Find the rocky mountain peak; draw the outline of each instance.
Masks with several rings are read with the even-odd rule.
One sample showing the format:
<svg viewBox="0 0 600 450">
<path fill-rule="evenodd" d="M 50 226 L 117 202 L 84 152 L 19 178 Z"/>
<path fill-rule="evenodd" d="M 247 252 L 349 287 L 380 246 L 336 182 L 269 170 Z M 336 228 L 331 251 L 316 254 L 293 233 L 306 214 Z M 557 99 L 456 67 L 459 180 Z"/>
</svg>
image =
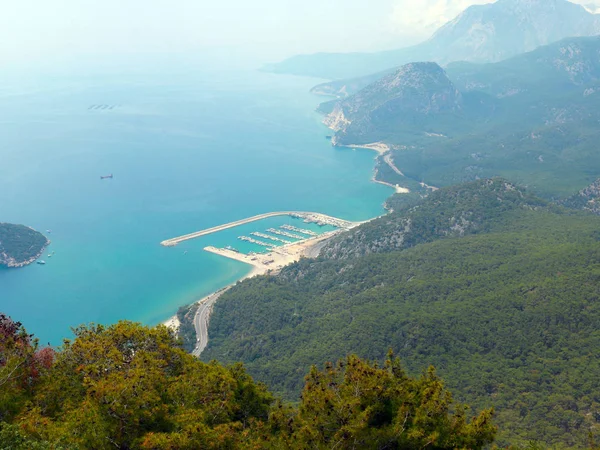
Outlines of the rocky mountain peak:
<svg viewBox="0 0 600 450">
<path fill-rule="evenodd" d="M 405 65 L 393 73 L 384 77 L 348 99 L 344 102 L 347 106 L 360 105 L 371 103 L 373 107 L 380 107 L 386 104 L 394 103 L 395 109 L 409 110 L 426 114 L 449 110 L 460 109 L 461 95 L 447 76 L 445 72 L 438 64 L 430 62 L 419 62 Z"/>
<path fill-rule="evenodd" d="M 565 0 L 500 0 L 492 4 L 471 6 L 453 20 L 438 30 L 430 40 L 428 45 L 451 56 L 453 60 L 461 60 L 477 62 L 490 62 L 503 60 L 511 56 L 533 50 L 538 47 L 552 43 L 571 36 L 590 36 L 600 33 L 600 16 L 592 14 L 583 7 Z"/>
</svg>

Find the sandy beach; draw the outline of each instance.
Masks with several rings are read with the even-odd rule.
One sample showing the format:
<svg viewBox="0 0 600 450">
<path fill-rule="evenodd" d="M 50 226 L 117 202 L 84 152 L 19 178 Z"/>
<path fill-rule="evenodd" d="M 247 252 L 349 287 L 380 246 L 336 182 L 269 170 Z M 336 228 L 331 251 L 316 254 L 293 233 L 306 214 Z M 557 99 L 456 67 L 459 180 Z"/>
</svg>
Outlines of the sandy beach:
<svg viewBox="0 0 600 450">
<path fill-rule="evenodd" d="M 398 185 L 393 185 L 393 184 L 378 180 L 374 176 L 372 180 L 373 182 L 393 188 L 397 194 L 407 194 L 411 191 L 407 188 L 402 187 Z"/>
<path fill-rule="evenodd" d="M 344 145 L 344 147 L 353 148 L 359 148 L 373 150 L 380 154 L 380 155 L 384 155 L 389 152 L 391 151 L 391 147 L 389 145 L 382 142 L 379 142 L 375 143 L 358 145 L 352 144 L 348 145 Z"/>
</svg>

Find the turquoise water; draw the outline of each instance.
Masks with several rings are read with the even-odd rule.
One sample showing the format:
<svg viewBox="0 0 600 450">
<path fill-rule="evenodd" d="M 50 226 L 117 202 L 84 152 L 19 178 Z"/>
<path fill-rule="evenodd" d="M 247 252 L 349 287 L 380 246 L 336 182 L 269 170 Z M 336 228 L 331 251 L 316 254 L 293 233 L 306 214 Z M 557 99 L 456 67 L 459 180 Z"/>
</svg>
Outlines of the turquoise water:
<svg viewBox="0 0 600 450">
<path fill-rule="evenodd" d="M 261 213 L 280 210 L 316 211 L 350 220 L 364 220 L 383 213 L 382 204 L 393 190 L 371 182 L 374 154 L 367 150 L 333 149 L 325 138 L 328 132 L 313 109 L 321 99 L 307 93 L 315 80 L 247 72 L 121 78 L 115 77 L 16 81 L 1 84 L 0 93 L 0 221 L 28 224 L 41 231 L 51 230 L 46 266 L 33 265 L 17 270 L 0 269 L 0 310 L 20 321 L 44 343 L 58 344 L 70 334 L 70 327 L 85 323 L 113 323 L 123 318 L 154 325 L 174 314 L 179 306 L 189 303 L 247 274 L 250 267 L 203 251 L 204 246 L 233 246 L 244 251 L 261 249 L 237 240 L 238 236 L 288 223 L 303 227 L 302 222 L 284 218 L 274 218 L 167 248 L 158 245 L 162 240 Z M 88 109 L 98 104 L 111 105 L 113 109 Z M 99 176 L 112 173 L 115 179 L 101 181 Z"/>
</svg>

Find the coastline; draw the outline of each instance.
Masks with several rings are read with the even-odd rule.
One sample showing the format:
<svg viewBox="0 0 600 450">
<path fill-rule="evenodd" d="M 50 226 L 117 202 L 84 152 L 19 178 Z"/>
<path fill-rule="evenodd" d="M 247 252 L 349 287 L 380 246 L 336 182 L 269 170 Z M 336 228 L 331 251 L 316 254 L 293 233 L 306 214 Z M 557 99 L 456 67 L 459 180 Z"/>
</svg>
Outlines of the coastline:
<svg viewBox="0 0 600 450">
<path fill-rule="evenodd" d="M 286 266 L 298 261 L 303 257 L 316 257 L 323 246 L 326 242 L 345 230 L 339 229 L 321 235 L 278 247 L 271 252 L 264 254 L 247 255 L 229 250 L 209 246 L 203 250 L 247 264 L 252 267 L 250 272 L 243 277 L 193 303 L 205 305 L 203 321 L 207 325 L 213 305 L 220 296 L 239 282 L 253 277 L 270 273 L 274 274 L 278 273 Z M 176 314 L 161 323 L 177 333 L 181 324 Z M 193 351 L 198 356 L 202 351 L 197 348 Z M 193 322 L 200 322 L 197 316 Z M 355 226 L 361 224 L 356 222 Z"/>
<path fill-rule="evenodd" d="M 22 268 L 32 264 L 42 256 L 46 249 L 52 242 L 46 238 L 46 242 L 37 254 L 26 260 L 21 262 L 14 262 L 10 260 L 15 258 L 9 258 L 9 262 L 6 264 L 1 264 L 10 269 L 15 268 Z"/>
<path fill-rule="evenodd" d="M 377 143 L 365 144 L 359 144 L 335 145 L 333 146 L 338 146 L 350 148 L 356 148 L 372 150 L 376 151 L 380 155 L 384 155 L 390 152 L 393 149 L 389 145 L 382 142 L 375 142 Z"/>
<path fill-rule="evenodd" d="M 408 194 L 411 192 L 408 188 L 402 187 L 398 184 L 394 185 L 391 183 L 383 181 L 377 179 L 378 173 L 378 168 L 374 168 L 374 173 L 372 178 L 372 182 L 376 183 L 390 187 L 394 189 L 396 194 Z"/>
</svg>

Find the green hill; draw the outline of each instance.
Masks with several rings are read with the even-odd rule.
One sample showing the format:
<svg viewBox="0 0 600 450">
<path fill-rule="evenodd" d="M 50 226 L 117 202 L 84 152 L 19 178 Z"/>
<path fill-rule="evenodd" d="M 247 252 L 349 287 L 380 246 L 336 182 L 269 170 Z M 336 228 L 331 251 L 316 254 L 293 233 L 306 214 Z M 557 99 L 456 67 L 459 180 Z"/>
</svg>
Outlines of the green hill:
<svg viewBox="0 0 600 450">
<path fill-rule="evenodd" d="M 321 110 L 328 113 L 324 122 L 337 131 L 333 142 L 337 145 L 363 144 L 383 141 L 392 148 L 392 159 L 408 180 L 440 187 L 497 176 L 528 187 L 546 198 L 563 198 L 593 182 L 600 176 L 600 155 L 596 150 L 600 137 L 597 124 L 600 119 L 600 63 L 597 56 L 600 49 L 600 37 L 567 39 L 508 60 L 493 64 L 456 63 L 449 65 L 445 71 L 431 63 L 410 64 L 379 79 L 351 96 L 322 106 Z M 383 181 L 398 183 L 397 179 L 391 180 L 382 172 Z"/>
<path fill-rule="evenodd" d="M 49 243 L 48 239 L 40 233 L 26 226 L 6 223 L 0 223 L 0 266 L 13 267 L 20 267 L 32 263 L 41 255 L 45 248 Z"/>
<path fill-rule="evenodd" d="M 586 448 L 589 431 L 600 432 L 600 364 L 596 356 L 600 341 L 597 325 L 600 321 L 600 241 L 598 217 L 552 207 L 496 180 L 441 191 L 418 206 L 368 225 L 330 245 L 328 258 L 302 261 L 284 270 L 279 276 L 254 278 L 238 285 L 221 298 L 215 306 L 209 329 L 210 343 L 203 358 L 245 362 L 251 374 L 291 400 L 298 397 L 302 383 L 302 369 L 309 362 L 333 361 L 350 351 L 367 358 L 383 360 L 387 346 L 396 350 L 409 373 L 417 373 L 424 364 L 434 363 L 460 401 L 467 401 L 477 408 L 493 405 L 500 425 L 499 444 L 537 440 L 567 448 Z M 392 230 L 408 218 L 412 245 L 399 244 Z M 344 250 L 359 244 L 361 256 Z M 462 232 L 455 227 L 471 217 Z"/>
<path fill-rule="evenodd" d="M 493 443 L 496 432 L 492 410 L 486 410 L 469 420 L 467 407 L 456 405 L 433 368 L 424 371 L 419 378 L 411 378 L 403 370 L 398 359 L 389 355 L 383 367 L 351 356 L 321 371 L 314 366 L 307 376 L 302 400 L 296 408 L 275 400 L 262 384 L 255 383 L 239 363 L 228 368 L 216 363 L 205 364 L 183 351 L 170 331 L 162 325 L 152 329 L 127 322 L 109 326 L 82 326 L 75 329 L 75 339 L 64 343 L 58 352 L 48 348 L 41 349 L 21 325 L 0 313 L 0 450 L 150 449 L 155 450 L 236 449 L 352 449 L 419 448 L 430 447 L 442 450 L 459 448 L 482 449 Z"/>
</svg>

